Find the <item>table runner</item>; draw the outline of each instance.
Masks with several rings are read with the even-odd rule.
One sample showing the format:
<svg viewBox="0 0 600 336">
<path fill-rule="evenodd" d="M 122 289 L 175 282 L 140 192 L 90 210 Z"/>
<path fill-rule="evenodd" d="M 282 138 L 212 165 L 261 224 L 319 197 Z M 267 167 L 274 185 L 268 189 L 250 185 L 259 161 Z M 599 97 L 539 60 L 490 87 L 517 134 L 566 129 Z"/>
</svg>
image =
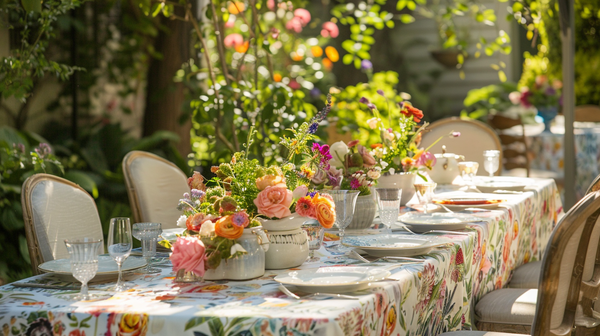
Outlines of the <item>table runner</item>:
<svg viewBox="0 0 600 336">
<path fill-rule="evenodd" d="M 39 288 L 25 288 L 8 285 L 0 287 L 0 324 L 5 335 L 34 335 L 40 331 L 50 331 L 54 335 L 68 336 L 223 335 L 436 335 L 444 331 L 468 328 L 471 322 L 471 305 L 488 292 L 506 285 L 514 267 L 540 258 L 562 208 L 553 180 L 532 180 L 531 192 L 498 196 L 509 201 L 497 210 L 474 212 L 483 222 L 470 224 L 464 231 L 469 235 L 442 235 L 451 245 L 429 253 L 424 264 L 407 264 L 393 270 L 390 279 L 374 283 L 367 289 L 353 293 L 361 300 L 319 299 L 295 300 L 287 297 L 279 291 L 273 277 L 288 270 L 267 271 L 263 277 L 248 281 L 219 281 L 187 285 L 173 284 L 174 275 L 166 264 L 160 275 L 138 275 L 129 283 L 135 286 L 128 292 L 116 294 L 108 290 L 115 284 L 95 284 L 92 292 L 105 298 L 89 302 L 69 301 L 69 296 L 76 291 Z M 304 264 L 299 269 L 359 263 L 355 260 L 329 254 L 325 249 L 320 249 L 321 262 Z M 56 281 L 53 275 L 40 275 L 22 281 L 39 284 Z"/>
</svg>

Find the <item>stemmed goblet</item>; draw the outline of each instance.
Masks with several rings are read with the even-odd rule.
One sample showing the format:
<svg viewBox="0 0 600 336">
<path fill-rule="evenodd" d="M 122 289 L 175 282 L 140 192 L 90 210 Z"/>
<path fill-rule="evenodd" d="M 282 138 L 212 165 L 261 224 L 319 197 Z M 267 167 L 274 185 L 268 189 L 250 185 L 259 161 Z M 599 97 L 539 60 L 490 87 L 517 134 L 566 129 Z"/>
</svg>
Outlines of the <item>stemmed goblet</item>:
<svg viewBox="0 0 600 336">
<path fill-rule="evenodd" d="M 435 188 L 436 188 L 437 184 L 433 182 L 424 182 L 420 183 L 415 183 L 414 185 L 419 202 L 423 206 L 423 210 L 426 215 L 427 212 L 428 204 L 431 202 Z"/>
<path fill-rule="evenodd" d="M 483 152 L 484 160 L 484 169 L 488 172 L 490 177 L 493 177 L 495 172 L 499 169 L 499 165 L 500 151 L 498 150 L 486 150 Z"/>
<path fill-rule="evenodd" d="M 302 225 L 302 229 L 306 232 L 309 245 L 309 256 L 306 262 L 316 262 L 320 260 L 320 258 L 314 256 L 314 252 L 320 249 L 323 241 L 324 233 L 324 227 L 316 220 L 311 220 L 306 222 Z"/>
<path fill-rule="evenodd" d="M 68 239 L 64 240 L 65 245 L 70 256 L 71 271 L 74 277 L 75 278 L 82 283 L 81 290 L 79 294 L 74 298 L 77 300 L 88 300 L 92 297 L 88 292 L 88 282 L 96 275 L 98 268 L 98 260 L 99 250 L 102 245 L 102 239 L 84 238 L 82 239 Z"/>
<path fill-rule="evenodd" d="M 335 205 L 336 217 L 335 224 L 339 230 L 339 235 L 340 239 L 339 244 L 330 249 L 331 252 L 344 253 L 351 249 L 343 245 L 343 240 L 345 232 L 345 228 L 351 223 L 354 213 L 356 201 L 359 194 L 359 190 L 328 190 L 327 193 L 333 198 Z"/>
<path fill-rule="evenodd" d="M 398 219 L 398 217 L 401 200 L 402 189 L 398 188 L 376 188 L 378 205 L 379 207 L 379 215 L 382 222 L 386 227 L 386 233 L 391 233 L 391 225 L 395 223 Z"/>
<path fill-rule="evenodd" d="M 160 269 L 151 267 L 151 258 L 156 255 L 156 247 L 159 237 L 162 232 L 161 225 L 160 223 L 134 223 L 133 226 L 133 236 L 137 239 L 141 241 L 142 245 L 142 255 L 146 260 L 147 264 L 144 273 L 149 274 L 159 273 L 162 271 Z"/>
<path fill-rule="evenodd" d="M 110 256 L 114 259 L 118 267 L 118 280 L 114 290 L 118 292 L 125 290 L 126 286 L 122 279 L 122 265 L 126 258 L 130 255 L 132 247 L 132 242 L 131 227 L 129 218 L 123 217 L 111 218 L 110 224 L 107 245 Z"/>
</svg>

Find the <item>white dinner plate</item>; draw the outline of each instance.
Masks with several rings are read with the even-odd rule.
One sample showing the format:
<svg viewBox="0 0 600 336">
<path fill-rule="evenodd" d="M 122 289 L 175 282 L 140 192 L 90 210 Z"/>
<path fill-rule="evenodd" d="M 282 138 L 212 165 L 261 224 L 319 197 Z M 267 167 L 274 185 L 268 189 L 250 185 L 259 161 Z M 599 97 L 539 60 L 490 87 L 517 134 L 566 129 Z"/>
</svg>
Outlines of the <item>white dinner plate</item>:
<svg viewBox="0 0 600 336">
<path fill-rule="evenodd" d="M 496 176 L 494 177 L 476 177 L 474 180 L 474 186 L 482 192 L 487 193 L 492 193 L 497 190 L 522 191 L 531 183 L 524 179 L 511 177 Z"/>
<path fill-rule="evenodd" d="M 39 269 L 44 272 L 51 272 L 62 275 L 72 275 L 70 263 L 70 259 L 59 259 L 55 260 L 49 261 L 38 266 Z M 98 270 L 95 278 L 116 275 L 118 274 L 117 264 L 112 257 L 105 255 L 100 255 L 98 261 Z M 146 262 L 144 258 L 129 256 L 122 265 L 122 271 L 127 271 L 137 269 L 146 266 Z"/>
<path fill-rule="evenodd" d="M 390 235 L 353 236 L 344 237 L 344 245 L 359 249 L 370 255 L 377 257 L 393 256 L 406 257 L 426 254 L 436 247 L 443 245 L 443 242 L 437 241 L 435 237 L 421 237 L 395 234 Z"/>
<path fill-rule="evenodd" d="M 338 267 L 323 267 L 315 269 L 309 269 L 292 271 L 276 276 L 274 280 L 283 284 L 296 286 L 299 290 L 310 293 L 322 292 L 329 293 L 345 293 L 363 289 L 369 286 L 371 282 L 382 280 L 390 276 L 390 271 L 384 268 L 379 267 L 363 266 L 340 266 Z"/>
<path fill-rule="evenodd" d="M 412 212 L 408 213 L 405 213 L 397 219 L 410 229 L 409 230 L 419 233 L 431 230 L 455 230 L 462 229 L 471 223 L 483 221 L 482 219 L 468 214 L 458 213 L 429 213 Z M 401 228 L 402 224 L 398 223 L 392 224 L 392 229 L 397 228 Z"/>
</svg>

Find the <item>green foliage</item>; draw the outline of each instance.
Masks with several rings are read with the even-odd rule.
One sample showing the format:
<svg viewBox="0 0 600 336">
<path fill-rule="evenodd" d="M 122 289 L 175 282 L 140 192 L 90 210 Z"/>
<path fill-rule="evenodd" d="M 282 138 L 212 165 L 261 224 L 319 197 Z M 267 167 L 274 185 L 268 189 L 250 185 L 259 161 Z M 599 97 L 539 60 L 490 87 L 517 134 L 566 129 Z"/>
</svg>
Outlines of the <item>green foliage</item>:
<svg viewBox="0 0 600 336">
<path fill-rule="evenodd" d="M 513 106 L 513 104 L 508 97 L 509 93 L 517 90 L 517 84 L 508 82 L 507 83 L 495 84 L 487 86 L 477 89 L 473 89 L 469 91 L 464 101 L 465 108 L 461 113 L 462 116 L 466 116 L 473 119 L 485 119 L 489 113 L 503 112 Z"/>
<path fill-rule="evenodd" d="M 14 97 L 24 102 L 28 98 L 37 78 L 41 78 L 47 73 L 53 74 L 62 80 L 66 80 L 73 72 L 82 69 L 46 59 L 46 53 L 50 40 L 56 36 L 55 25 L 58 18 L 69 11 L 81 5 L 82 1 L 78 0 L 57 0 L 41 1 L 26 0 L 22 2 L 17 0 L 5 0 L 0 3 L 0 19 L 7 18 L 7 22 L 0 22 L 11 30 L 20 28 L 20 46 L 11 52 L 9 56 L 0 59 L 0 92 L 2 92 L 2 98 Z"/>
</svg>

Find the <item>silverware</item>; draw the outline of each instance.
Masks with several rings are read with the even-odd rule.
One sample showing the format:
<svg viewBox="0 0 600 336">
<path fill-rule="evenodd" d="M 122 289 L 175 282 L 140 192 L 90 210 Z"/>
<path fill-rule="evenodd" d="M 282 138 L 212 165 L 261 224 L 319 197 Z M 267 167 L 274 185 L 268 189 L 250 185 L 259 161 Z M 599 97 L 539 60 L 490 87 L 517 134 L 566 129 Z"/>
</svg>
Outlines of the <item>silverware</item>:
<svg viewBox="0 0 600 336">
<path fill-rule="evenodd" d="M 412 263 L 414 262 L 421 263 L 426 261 L 424 259 L 412 258 L 408 257 L 390 256 L 379 258 L 373 261 L 371 261 L 362 256 L 354 250 L 351 250 L 347 255 L 348 257 L 361 261 L 365 263 L 375 263 L 382 260 L 391 261 L 402 261 Z"/>
<path fill-rule="evenodd" d="M 279 290 L 288 296 L 297 300 L 306 299 L 312 297 L 323 296 L 332 297 L 340 299 L 360 300 L 359 299 L 359 298 L 355 296 L 347 295 L 343 294 L 327 293 L 314 293 L 301 296 L 299 296 L 291 291 L 286 287 L 282 284 L 279 285 Z"/>
</svg>

